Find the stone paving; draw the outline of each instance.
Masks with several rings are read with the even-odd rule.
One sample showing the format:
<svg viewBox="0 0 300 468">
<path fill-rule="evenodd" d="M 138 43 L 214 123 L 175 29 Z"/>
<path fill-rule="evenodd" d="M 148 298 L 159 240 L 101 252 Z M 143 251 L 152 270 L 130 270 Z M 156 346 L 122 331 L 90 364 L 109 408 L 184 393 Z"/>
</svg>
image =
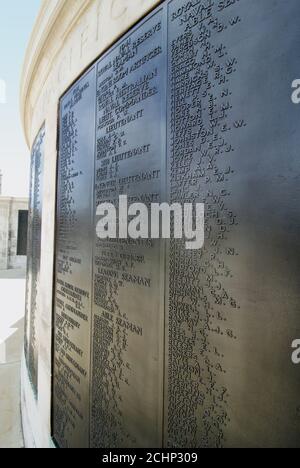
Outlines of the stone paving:
<svg viewBox="0 0 300 468">
<path fill-rule="evenodd" d="M 5 272 L 0 271 L 0 448 L 23 448 L 23 442 L 20 413 L 20 364 L 23 341 L 24 313 L 25 305 L 25 285 L 24 272 L 17 270 L 10 270 Z"/>
</svg>

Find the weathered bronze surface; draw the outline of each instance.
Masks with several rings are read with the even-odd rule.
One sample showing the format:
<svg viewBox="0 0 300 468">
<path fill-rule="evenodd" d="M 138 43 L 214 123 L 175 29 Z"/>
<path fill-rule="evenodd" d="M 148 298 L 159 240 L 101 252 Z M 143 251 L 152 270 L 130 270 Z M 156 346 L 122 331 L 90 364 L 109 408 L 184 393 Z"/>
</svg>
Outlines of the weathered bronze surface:
<svg viewBox="0 0 300 468">
<path fill-rule="evenodd" d="M 40 131 L 33 145 L 31 156 L 30 185 L 30 194 L 28 218 L 27 257 L 26 301 L 25 326 L 25 340 L 24 347 L 26 360 L 31 381 L 35 393 L 37 396 L 38 376 L 38 344 L 37 340 L 38 332 L 38 293 L 40 285 L 40 277 L 41 239 L 42 204 L 43 165 L 44 155 L 45 127 L 43 127 Z"/>
<path fill-rule="evenodd" d="M 299 1 L 247 0 L 174 0 L 165 2 L 111 48 L 61 100 L 56 261 L 54 380 L 54 436 L 60 446 L 123 447 L 300 447 L 300 369 L 291 362 L 291 343 L 300 334 L 299 293 L 300 270 L 298 121 L 299 107 L 291 103 L 291 84 L 299 72 L 298 48 L 300 11 Z M 116 204 L 119 194 L 127 194 L 130 202 L 203 202 L 206 210 L 206 235 L 204 250 L 187 251 L 183 241 L 101 241 L 96 236 L 96 207 L 104 200 Z"/>
<path fill-rule="evenodd" d="M 56 247 L 55 320 L 54 353 L 53 416 L 55 440 L 63 447 L 88 447 L 89 403 L 90 357 L 91 300 L 92 282 L 92 237 L 93 233 L 92 210 L 92 198 L 94 155 L 94 144 L 95 126 L 93 122 L 95 114 L 95 68 L 93 68 L 61 99 L 60 112 L 60 142 L 58 166 L 58 181 Z"/>
<path fill-rule="evenodd" d="M 143 240 L 99 240 L 94 228 L 94 290 L 92 340 L 91 447 L 158 447 L 162 445 L 163 389 L 164 299 L 164 256 L 163 246 L 159 241 Z M 150 202 L 160 202 L 165 185 L 165 101 L 165 76 L 166 40 L 163 29 L 164 12 L 160 9 L 132 32 L 97 63 L 97 117 L 94 214 L 99 203 L 110 202 L 117 206 L 119 195 L 128 195 L 128 203 L 142 202 L 150 206 Z"/>
</svg>

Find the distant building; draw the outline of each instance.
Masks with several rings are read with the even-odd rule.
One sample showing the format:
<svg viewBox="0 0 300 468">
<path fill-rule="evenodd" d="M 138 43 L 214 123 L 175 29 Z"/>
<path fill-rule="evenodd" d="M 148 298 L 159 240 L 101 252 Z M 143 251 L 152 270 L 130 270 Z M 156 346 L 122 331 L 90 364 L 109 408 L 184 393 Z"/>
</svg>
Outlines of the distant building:
<svg viewBox="0 0 300 468">
<path fill-rule="evenodd" d="M 22 198 L 5 197 L 1 196 L 2 176 L 0 172 L 0 270 L 15 269 L 22 269 L 26 267 L 27 241 L 28 213 L 28 199 Z"/>
<path fill-rule="evenodd" d="M 28 201 L 24 198 L 16 198 L 0 197 L 0 270 L 15 269 L 22 269 L 26 267 L 27 241 L 28 211 Z"/>
</svg>

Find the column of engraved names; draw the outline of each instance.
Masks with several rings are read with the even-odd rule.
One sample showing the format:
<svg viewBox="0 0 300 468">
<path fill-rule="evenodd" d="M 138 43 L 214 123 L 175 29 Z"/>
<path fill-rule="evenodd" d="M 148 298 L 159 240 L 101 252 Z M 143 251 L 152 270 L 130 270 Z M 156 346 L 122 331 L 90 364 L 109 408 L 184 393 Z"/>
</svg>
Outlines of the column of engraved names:
<svg viewBox="0 0 300 468">
<path fill-rule="evenodd" d="M 158 327 L 159 293 L 159 244 L 150 240 L 135 239 L 101 240 L 96 238 L 94 269 L 94 305 L 92 415 L 91 446 L 124 447 L 137 446 L 147 443 L 158 444 L 160 430 L 157 426 L 158 377 L 156 364 L 150 359 L 148 350 L 152 348 L 152 355 L 157 356 L 159 333 L 153 333 L 153 327 Z M 124 194 L 128 195 L 128 204 L 142 202 L 149 205 L 160 200 L 161 172 L 161 117 L 162 95 L 159 86 L 163 79 L 161 38 L 162 34 L 161 14 L 159 13 L 134 32 L 102 60 L 98 63 L 97 98 L 97 145 L 95 189 L 95 204 L 108 202 L 118 207 L 118 196 Z M 145 379 L 149 384 L 147 389 Z"/>
<path fill-rule="evenodd" d="M 75 423 L 72 419 L 71 411 L 68 407 L 67 389 L 69 389 L 79 401 L 80 395 L 76 395 L 76 390 L 73 382 L 80 382 L 82 371 L 76 369 L 68 352 L 68 347 L 66 341 L 68 337 L 68 329 L 73 326 L 80 326 L 78 320 L 72 318 L 74 314 L 66 315 L 74 309 L 76 317 L 82 308 L 80 297 L 75 294 L 72 285 L 64 281 L 63 277 L 70 273 L 71 265 L 69 261 L 68 250 L 72 250 L 76 247 L 70 234 L 74 228 L 76 213 L 72 196 L 74 185 L 71 175 L 74 170 L 75 139 L 77 135 L 77 128 L 74 116 L 74 112 L 70 111 L 63 116 L 61 126 L 61 136 L 59 167 L 59 192 L 57 228 L 57 263 L 56 296 L 55 303 L 56 307 L 55 356 L 55 365 L 60 372 L 55 377 L 54 393 L 56 398 L 55 411 L 55 427 L 58 439 L 61 444 L 67 444 L 68 425 L 72 424 L 75 428 Z M 70 365 L 65 362 L 66 358 L 70 363 Z M 74 302 L 73 306 L 68 304 Z"/>
<path fill-rule="evenodd" d="M 182 242 L 171 241 L 169 268 L 169 349 L 168 372 L 168 409 L 167 441 L 169 446 L 188 447 L 220 447 L 226 442 L 226 428 L 229 424 L 228 403 L 229 395 L 226 383 L 226 357 L 223 352 L 236 340 L 235 332 L 231 327 L 231 314 L 236 312 L 239 306 L 230 291 L 230 281 L 232 274 L 228 265 L 228 257 L 237 254 L 230 245 L 230 235 L 236 224 L 236 219 L 228 204 L 230 182 L 235 173 L 228 162 L 233 158 L 235 149 L 231 143 L 231 133 L 245 123 L 233 122 L 231 78 L 237 71 L 237 59 L 230 54 L 223 36 L 224 32 L 236 25 L 241 19 L 224 14 L 225 2 L 204 1 L 174 1 L 169 4 L 169 64 L 170 80 L 169 111 L 170 197 L 172 202 L 200 202 L 205 204 L 205 245 L 201 251 L 186 251 Z M 230 2 L 230 15 L 238 8 L 237 2 Z"/>
<path fill-rule="evenodd" d="M 35 391 L 37 394 L 38 368 L 38 354 L 37 331 L 38 297 L 41 249 L 41 229 L 42 207 L 42 177 L 43 159 L 45 131 L 43 127 L 34 143 L 32 151 L 31 176 L 30 212 L 29 231 L 29 243 L 28 243 L 30 259 L 28 263 L 29 269 L 27 273 L 27 326 L 26 335 L 28 340 L 27 344 L 28 350 L 27 360 L 31 381 Z"/>
<path fill-rule="evenodd" d="M 91 233 L 87 234 L 92 228 L 91 221 L 91 189 L 93 165 L 93 110 L 94 106 L 92 102 L 94 81 L 89 75 L 73 87 L 61 103 L 61 124 L 57 210 L 57 242 L 55 316 L 54 402 L 55 438 L 62 447 L 79 447 L 88 445 L 88 422 L 89 404 L 88 400 L 89 358 L 89 333 L 91 265 Z"/>
<path fill-rule="evenodd" d="M 31 273 L 32 251 L 32 230 L 33 204 L 33 198 L 34 176 L 34 153 L 32 150 L 31 154 L 30 171 L 30 182 L 29 199 L 28 222 L 28 229 L 27 252 L 27 264 L 26 287 L 25 314 L 24 339 L 24 345 L 26 361 L 29 368 L 29 357 L 30 335 L 30 320 L 31 285 Z"/>
</svg>

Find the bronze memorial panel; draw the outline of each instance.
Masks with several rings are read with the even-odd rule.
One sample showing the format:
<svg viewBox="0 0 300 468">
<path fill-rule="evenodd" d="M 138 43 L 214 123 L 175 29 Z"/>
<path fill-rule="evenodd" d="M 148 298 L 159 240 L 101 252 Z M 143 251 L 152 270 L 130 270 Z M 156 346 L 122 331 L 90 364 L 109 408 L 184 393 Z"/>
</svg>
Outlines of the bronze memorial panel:
<svg viewBox="0 0 300 468">
<path fill-rule="evenodd" d="M 103 447 L 162 446 L 162 415 L 164 320 L 163 302 L 164 258 L 163 244 L 159 240 L 137 239 L 117 239 L 101 240 L 97 238 L 95 226 L 93 322 L 91 421 L 91 447 Z M 163 12 L 161 8 L 156 14 L 152 15 L 99 61 L 97 72 L 97 118 L 94 213 L 100 203 L 109 202 L 118 207 L 119 195 L 128 195 L 128 204 L 140 202 L 148 205 L 162 200 L 162 189 L 165 184 L 165 61 L 166 41 L 163 35 Z"/>
<path fill-rule="evenodd" d="M 28 368 L 30 379 L 35 393 L 37 396 L 38 382 L 38 344 L 37 339 L 38 317 L 38 293 L 40 281 L 41 240 L 42 204 L 43 171 L 44 151 L 45 128 L 43 127 L 40 131 L 33 145 L 31 153 L 30 178 L 30 194 L 29 199 L 28 222 L 27 253 L 26 303 L 25 308 L 25 337 L 24 342 L 25 356 Z"/>
<path fill-rule="evenodd" d="M 60 447 L 170 447 L 178 448 L 227 447 L 300 447 L 300 383 L 298 367 L 291 361 L 291 343 L 298 337 L 300 328 L 299 300 L 300 256 L 298 122 L 299 109 L 291 103 L 291 83 L 297 76 L 300 65 L 298 55 L 300 8 L 299 0 L 284 2 L 269 0 L 166 0 L 115 44 L 61 99 L 58 172 L 53 400 L 53 436 Z M 96 233 L 98 204 L 106 202 L 118 207 L 119 195 L 127 195 L 129 204 L 134 202 L 205 203 L 205 243 L 201 250 L 186 250 L 185 240 L 99 239 Z"/>
<path fill-rule="evenodd" d="M 95 68 L 93 68 L 62 98 L 60 108 L 60 140 L 58 164 L 58 190 L 57 205 L 56 252 L 55 314 L 53 403 L 54 436 L 59 445 L 65 447 L 87 447 L 89 434 L 89 370 L 90 348 L 91 298 L 92 270 L 92 235 L 93 231 L 92 218 L 92 196 L 94 157 L 95 111 Z"/>
</svg>

